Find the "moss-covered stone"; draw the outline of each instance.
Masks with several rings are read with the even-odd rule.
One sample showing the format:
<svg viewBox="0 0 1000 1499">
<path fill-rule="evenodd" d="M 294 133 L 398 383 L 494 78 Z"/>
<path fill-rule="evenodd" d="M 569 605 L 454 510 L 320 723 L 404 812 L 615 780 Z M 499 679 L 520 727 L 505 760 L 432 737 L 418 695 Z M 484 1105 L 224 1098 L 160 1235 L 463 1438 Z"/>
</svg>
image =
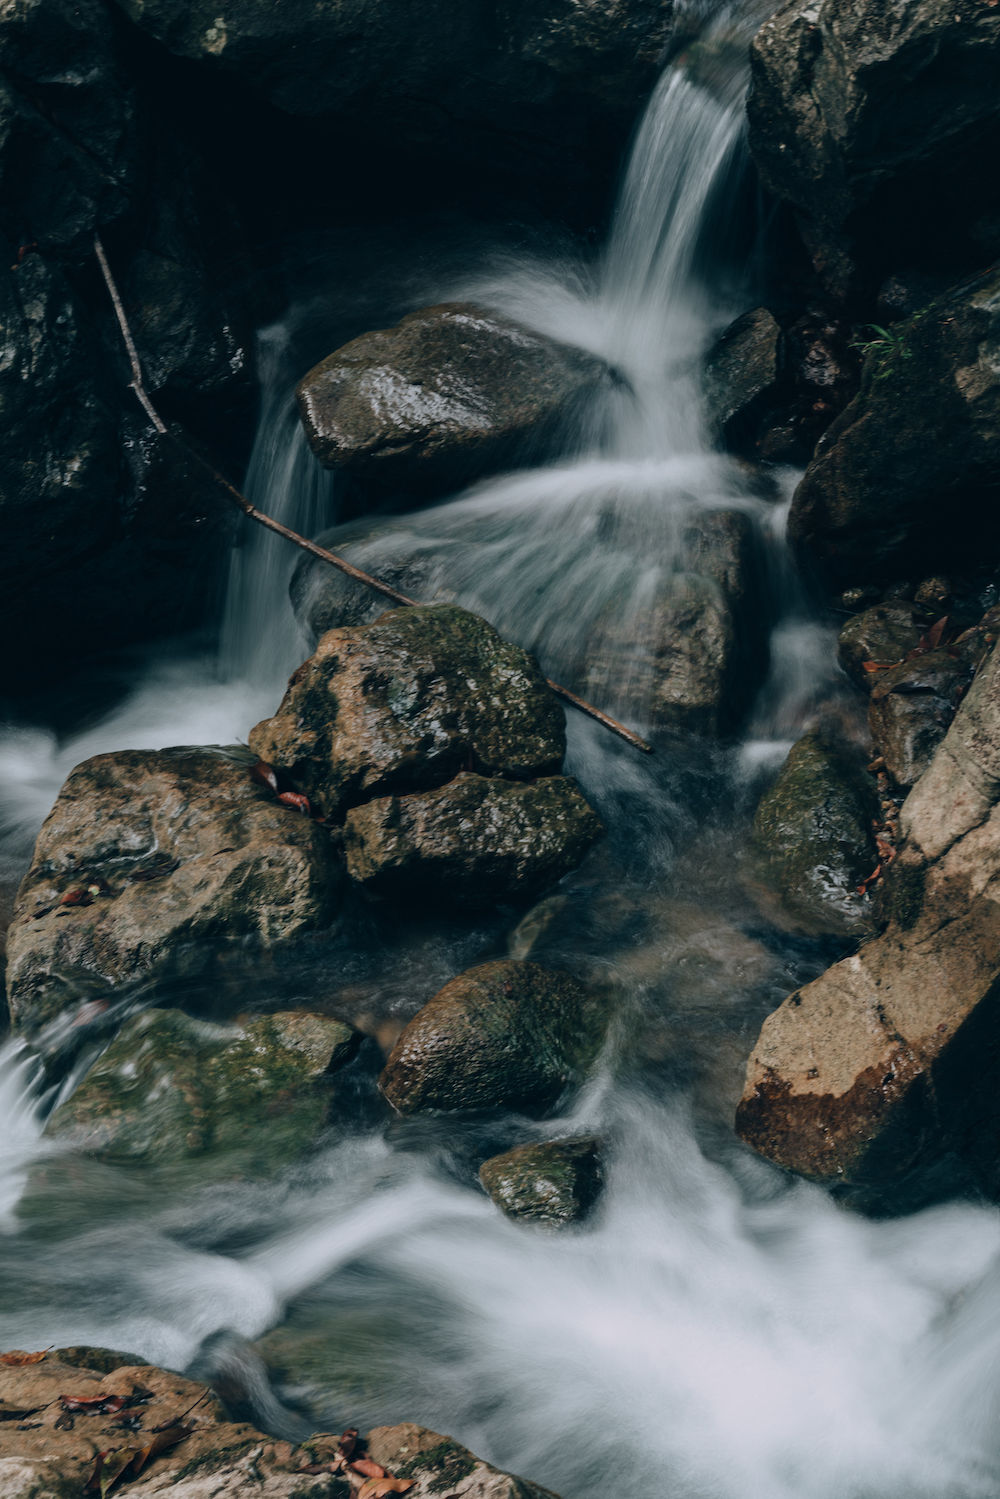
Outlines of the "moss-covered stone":
<svg viewBox="0 0 1000 1499">
<path fill-rule="evenodd" d="M 373 894 L 390 899 L 406 898 L 419 903 L 446 901 L 468 909 L 533 900 L 579 864 L 603 828 L 573 780 L 553 775 L 527 784 L 463 773 L 446 786 L 418 795 L 380 799 L 350 811 L 345 828 L 345 849 L 350 875 Z"/>
<path fill-rule="evenodd" d="M 328 816 L 342 816 L 347 807 L 382 796 L 440 786 L 464 768 L 519 778 L 551 774 L 560 769 L 565 747 L 564 715 L 531 656 L 503 639 L 485 620 L 454 605 L 391 610 L 369 626 L 327 632 L 314 653 L 293 676 L 277 715 L 257 725 L 249 737 L 252 750 L 286 772 L 298 787 L 315 799 Z"/>
<path fill-rule="evenodd" d="M 213 1170 L 267 1172 L 303 1154 L 322 1129 L 330 1101 L 324 1079 L 355 1052 L 361 1037 L 337 1019 L 299 1012 L 257 1018 L 240 1027 L 211 1025 L 171 1010 L 150 1010 L 129 1020 L 71 1097 L 55 1111 L 48 1125 L 49 1135 L 103 1159 L 137 1165 L 173 1163 L 184 1158 L 209 1158 Z"/>
<path fill-rule="evenodd" d="M 874 783 L 866 774 L 858 756 L 820 730 L 802 737 L 791 751 L 773 786 L 762 797 L 754 817 L 753 836 L 764 862 L 768 878 L 776 885 L 792 913 L 810 930 L 839 932 L 862 931 L 866 921 L 865 904 L 856 887 L 873 871 L 878 858 L 871 824 L 879 815 Z"/>
<path fill-rule="evenodd" d="M 486 1161 L 480 1169 L 480 1179 L 493 1200 L 509 1217 L 555 1227 L 561 1227 L 584 1219 L 596 1203 L 602 1184 L 600 1141 L 591 1136 L 520 1146 Z"/>
<path fill-rule="evenodd" d="M 570 1087 L 580 1082 L 599 1051 L 608 1019 L 604 1003 L 567 974 L 550 971 L 535 964 L 504 960 L 480 965 L 456 977 L 419 1011 L 400 1036 L 381 1076 L 380 1085 L 388 1101 L 402 1113 L 480 1111 L 504 1108 L 538 1116 L 552 1112 Z"/>
</svg>

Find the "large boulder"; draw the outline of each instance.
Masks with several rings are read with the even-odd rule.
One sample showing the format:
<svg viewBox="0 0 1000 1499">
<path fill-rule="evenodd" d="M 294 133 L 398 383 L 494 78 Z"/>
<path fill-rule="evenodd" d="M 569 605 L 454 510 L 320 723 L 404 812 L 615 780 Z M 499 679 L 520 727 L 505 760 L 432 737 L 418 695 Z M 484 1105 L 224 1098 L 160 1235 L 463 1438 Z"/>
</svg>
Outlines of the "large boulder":
<svg viewBox="0 0 1000 1499">
<path fill-rule="evenodd" d="M 303 1154 L 321 1131 L 329 1108 L 332 1075 L 355 1054 L 362 1036 L 334 1018 L 306 1012 L 287 1012 L 249 1019 L 244 1024 L 223 1026 L 196 1020 L 176 1010 L 149 1010 L 128 1020 L 70 1098 L 51 1115 L 45 1133 L 74 1148 L 105 1160 L 141 1166 L 205 1162 L 228 1176 L 236 1166 L 249 1171 L 273 1170 Z"/>
<path fill-rule="evenodd" d="M 873 743 L 889 774 L 898 787 L 909 789 L 928 768 L 935 751 L 944 737 L 975 670 L 974 656 L 951 647 L 927 652 L 876 674 L 871 690 L 869 709 L 869 725 Z"/>
<path fill-rule="evenodd" d="M 1000 197 L 992 165 L 1000 139 L 1000 103 L 994 81 L 1000 56 L 1000 30 L 988 2 L 960 8 L 948 0 L 881 0 L 860 6 L 852 0 L 788 0 L 760 30 L 751 48 L 752 86 L 748 104 L 751 149 L 765 185 L 795 208 L 804 239 L 828 285 L 840 293 L 867 275 L 869 285 L 893 265 L 950 256 L 951 262 L 984 263 L 998 242 L 994 216 Z"/>
<path fill-rule="evenodd" d="M 769 878 L 777 887 L 791 913 L 810 931 L 840 933 L 863 932 L 868 922 L 866 904 L 857 889 L 872 872 L 879 861 L 872 828 L 880 813 L 874 784 L 857 752 L 821 728 L 802 737 L 793 747 L 774 784 L 763 795 L 755 813 L 753 835 Z"/>
<path fill-rule="evenodd" d="M 608 1019 L 602 1002 L 565 973 L 551 971 L 531 963 L 499 960 L 476 966 L 452 980 L 416 1014 L 401 1035 L 381 1075 L 380 1086 L 386 1098 L 400 1113 L 439 1112 L 474 1112 L 507 1109 L 538 1117 L 552 1112 L 571 1086 L 580 1082 L 600 1047 Z"/>
<path fill-rule="evenodd" d="M 527 783 L 463 772 L 441 788 L 418 794 L 380 798 L 350 810 L 344 830 L 347 867 L 352 877 L 373 895 L 418 904 L 448 902 L 461 909 L 531 901 L 577 866 L 602 833 L 602 825 L 571 778 L 552 775 Z"/>
<path fill-rule="evenodd" d="M 11 1499 L 77 1499 L 83 1491 L 118 1488 L 141 1499 L 168 1494 L 175 1499 L 239 1499 L 251 1492 L 263 1499 L 348 1499 L 366 1479 L 363 1473 L 344 1473 L 340 1438 L 327 1432 L 316 1433 L 294 1447 L 250 1425 L 230 1421 L 221 1402 L 208 1387 L 146 1363 L 97 1349 L 66 1349 L 42 1353 L 23 1363 L 17 1350 L 0 1359 L 0 1494 Z M 410 1499 L 429 1499 L 446 1491 L 463 1499 L 557 1499 L 548 1491 L 495 1469 L 451 1439 L 411 1424 L 374 1428 L 355 1450 L 409 1485 Z"/>
<path fill-rule="evenodd" d="M 995 350 L 1000 333 L 1000 277 L 995 272 L 953 290 L 878 341 L 868 351 L 858 395 L 826 431 L 792 501 L 788 536 L 802 559 L 837 584 L 888 580 L 952 567 L 975 569 L 1000 541 L 1000 374 Z"/>
<path fill-rule="evenodd" d="M 324 143 L 347 142 L 353 151 L 391 163 L 400 174 L 434 165 L 433 175 L 488 171 L 521 194 L 549 191 L 563 204 L 585 194 L 592 202 L 595 176 L 605 192 L 638 111 L 655 80 L 672 21 L 671 0 L 559 0 L 470 3 L 459 9 L 445 0 L 430 0 L 417 11 L 404 0 L 318 0 L 194 0 L 117 0 L 127 16 L 174 54 L 200 63 L 210 78 L 216 69 L 239 81 L 252 95 L 240 101 L 248 113 L 261 98 L 300 122 L 299 149 L 315 158 Z"/>
<path fill-rule="evenodd" d="M 889 1194 L 904 1194 L 950 1154 L 994 1193 L 1000 1186 L 994 1147 L 1000 1119 L 992 1060 L 1000 1043 L 1000 765 L 1000 654 L 994 651 L 975 681 L 932 763 L 902 806 L 902 846 L 885 879 L 885 933 L 788 998 L 765 1023 L 747 1069 L 746 1088 L 737 1113 L 737 1130 L 750 1145 L 779 1164 L 822 1181 Z"/>
<path fill-rule="evenodd" d="M 245 757 L 216 750 L 181 748 L 157 752 L 125 751 L 97 756 L 73 770 L 39 835 L 31 867 L 22 884 L 8 936 L 7 993 L 14 1024 L 32 1031 L 57 1013 L 86 999 L 125 991 L 140 982 L 206 975 L 225 948 L 248 943 L 270 948 L 327 926 L 335 912 L 343 876 L 327 830 L 280 804 L 250 778 Z"/>
<path fill-rule="evenodd" d="M 721 333 L 707 354 L 703 375 L 703 385 L 706 407 L 712 423 L 733 447 L 751 446 L 761 417 L 777 396 L 781 369 L 782 338 L 780 326 L 768 308 L 760 307 L 742 314 Z"/>
<path fill-rule="evenodd" d="M 586 642 L 586 692 L 595 699 L 612 701 L 626 694 L 629 701 L 641 703 L 650 721 L 658 726 L 709 734 L 727 734 L 736 728 L 752 701 L 766 669 L 770 616 L 762 583 L 763 571 L 754 524 L 746 512 L 719 509 L 693 513 L 680 524 L 673 567 L 665 567 L 657 577 L 652 598 L 634 608 L 611 607 Z"/>
<path fill-rule="evenodd" d="M 391 496 L 397 509 L 452 491 L 477 478 L 542 458 L 584 402 L 609 380 L 608 367 L 592 355 L 560 343 L 497 314 L 469 304 L 455 303 L 422 309 L 405 317 L 397 327 L 364 334 L 329 356 L 303 378 L 296 394 L 309 443 L 321 462 L 350 476 L 363 507 Z"/>
<path fill-rule="evenodd" d="M 253 752 L 285 773 L 331 817 L 342 817 L 348 807 L 396 793 L 408 793 L 443 785 L 463 770 L 521 780 L 557 773 L 565 751 L 565 717 L 531 656 L 503 639 L 487 622 L 463 609 L 444 605 L 391 610 L 366 627 L 328 631 L 311 657 L 294 673 L 276 715 L 255 726 L 248 739 Z"/>
<path fill-rule="evenodd" d="M 479 1173 L 481 1182 L 493 1200 L 509 1218 L 554 1227 L 563 1227 L 583 1220 L 595 1205 L 602 1186 L 601 1141 L 592 1137 L 576 1137 L 516 1147 L 484 1162 Z"/>
</svg>

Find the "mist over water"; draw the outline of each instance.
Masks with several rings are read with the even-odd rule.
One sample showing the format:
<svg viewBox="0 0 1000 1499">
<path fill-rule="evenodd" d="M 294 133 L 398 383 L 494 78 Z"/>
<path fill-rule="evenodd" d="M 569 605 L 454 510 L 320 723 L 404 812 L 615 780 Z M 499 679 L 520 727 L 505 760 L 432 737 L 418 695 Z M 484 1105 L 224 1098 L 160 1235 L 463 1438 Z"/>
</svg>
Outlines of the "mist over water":
<svg viewBox="0 0 1000 1499">
<path fill-rule="evenodd" d="M 754 21 L 746 5 L 719 9 L 688 58 L 664 74 L 639 133 L 608 246 L 598 259 L 498 261 L 439 291 L 474 298 L 605 357 L 622 377 L 559 462 L 491 482 L 432 510 L 383 520 L 351 554 L 363 567 L 424 552 L 432 580 L 534 650 L 552 675 L 580 671 L 582 644 L 610 622 L 627 639 L 666 571 L 684 570 L 684 523 L 707 509 L 744 510 L 757 529 L 773 607 L 770 672 L 739 747 L 666 745 L 648 762 L 579 718 L 570 721 L 570 765 L 610 828 L 605 849 L 508 937 L 509 952 L 572 966 L 613 989 L 619 1016 L 601 1068 L 567 1116 L 545 1123 L 337 1125 L 317 1153 L 276 1182 L 208 1182 L 191 1163 L 138 1174 L 78 1157 L 41 1139 L 48 1097 L 36 1063 L 19 1041 L 0 1051 L 0 1343 L 12 1347 L 98 1343 L 199 1373 L 237 1369 L 267 1422 L 289 1432 L 408 1419 L 451 1433 L 485 1457 L 576 1499 L 660 1493 L 682 1499 L 987 1499 L 1000 1489 L 997 1395 L 1000 1354 L 1000 1214 L 960 1202 L 894 1221 L 868 1222 L 750 1157 L 730 1134 L 744 1059 L 764 1013 L 827 960 L 823 952 L 765 924 L 740 883 L 740 847 L 753 788 L 837 686 L 830 631 L 812 617 L 782 547 L 791 475 L 765 494 L 709 442 L 697 391 L 698 360 L 714 330 L 751 302 L 726 257 L 725 203 L 741 174 L 742 47 Z M 67 739 L 27 725 L 0 741 L 8 858 L 19 861 L 70 766 L 98 750 L 234 740 L 276 704 L 286 676 L 308 649 L 286 599 L 296 555 L 275 537 L 252 531 L 235 554 L 218 651 L 152 660 L 116 712 Z M 587 1130 L 607 1139 L 607 1194 L 586 1228 L 557 1236 L 507 1222 L 477 1188 L 474 1166 L 489 1147 Z M 262 334 L 263 415 L 245 488 L 260 507 L 309 535 L 331 520 L 336 495 L 305 449 L 288 392 L 297 374 L 293 321 Z M 405 996 L 381 994 L 389 1018 L 406 1019 L 423 1000 L 427 958 L 402 952 Z M 625 674 L 602 703 L 641 727 L 647 712 L 640 681 Z"/>
</svg>

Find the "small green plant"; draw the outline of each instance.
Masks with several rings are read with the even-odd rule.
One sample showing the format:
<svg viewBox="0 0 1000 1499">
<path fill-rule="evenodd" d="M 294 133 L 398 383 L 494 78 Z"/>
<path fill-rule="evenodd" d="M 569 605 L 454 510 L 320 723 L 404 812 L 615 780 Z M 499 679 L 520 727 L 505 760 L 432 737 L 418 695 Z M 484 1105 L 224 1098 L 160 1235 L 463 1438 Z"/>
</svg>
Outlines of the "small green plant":
<svg viewBox="0 0 1000 1499">
<path fill-rule="evenodd" d="M 910 352 L 902 333 L 897 329 L 893 329 L 872 323 L 860 325 L 857 337 L 851 341 L 850 347 L 856 350 L 865 358 L 872 354 L 883 355 L 897 351 L 904 358 L 910 358 Z M 866 331 L 875 337 L 863 337 Z"/>
</svg>

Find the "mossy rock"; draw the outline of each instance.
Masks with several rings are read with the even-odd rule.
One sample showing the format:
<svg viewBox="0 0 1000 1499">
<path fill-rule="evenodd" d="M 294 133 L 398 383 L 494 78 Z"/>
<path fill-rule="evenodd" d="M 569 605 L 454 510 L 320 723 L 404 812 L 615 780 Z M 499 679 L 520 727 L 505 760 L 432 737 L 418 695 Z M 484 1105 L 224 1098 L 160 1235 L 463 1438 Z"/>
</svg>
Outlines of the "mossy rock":
<svg viewBox="0 0 1000 1499">
<path fill-rule="evenodd" d="M 602 1187 L 601 1142 L 594 1137 L 581 1137 L 520 1146 L 487 1160 L 480 1169 L 480 1180 L 493 1200 L 508 1217 L 559 1228 L 583 1220 L 594 1207 Z"/>
<path fill-rule="evenodd" d="M 401 1035 L 380 1078 L 380 1086 L 387 1099 L 400 1113 L 437 1112 L 473 1112 L 508 1109 L 539 1117 L 553 1111 L 570 1088 L 582 1080 L 600 1048 L 607 1022 L 605 1005 L 570 976 L 530 963 L 502 960 L 480 965 L 456 977 L 419 1011 Z"/>
<path fill-rule="evenodd" d="M 184 1159 L 201 1159 L 223 1172 L 268 1173 L 304 1154 L 322 1130 L 330 1104 L 328 1078 L 355 1053 L 361 1037 L 341 1021 L 300 1011 L 252 1019 L 242 1026 L 219 1026 L 194 1019 L 176 1010 L 151 1010 L 129 1019 L 69 1100 L 56 1109 L 48 1125 L 48 1135 L 104 1160 L 133 1165 L 171 1164 Z"/>
<path fill-rule="evenodd" d="M 797 920 L 811 932 L 859 933 L 867 927 L 866 901 L 857 888 L 876 866 L 877 854 L 872 825 L 879 812 L 874 782 L 866 773 L 858 755 L 819 729 L 804 736 L 792 749 L 773 786 L 762 797 L 754 817 L 753 838 L 763 860 L 769 882 L 774 884 Z"/>
</svg>

